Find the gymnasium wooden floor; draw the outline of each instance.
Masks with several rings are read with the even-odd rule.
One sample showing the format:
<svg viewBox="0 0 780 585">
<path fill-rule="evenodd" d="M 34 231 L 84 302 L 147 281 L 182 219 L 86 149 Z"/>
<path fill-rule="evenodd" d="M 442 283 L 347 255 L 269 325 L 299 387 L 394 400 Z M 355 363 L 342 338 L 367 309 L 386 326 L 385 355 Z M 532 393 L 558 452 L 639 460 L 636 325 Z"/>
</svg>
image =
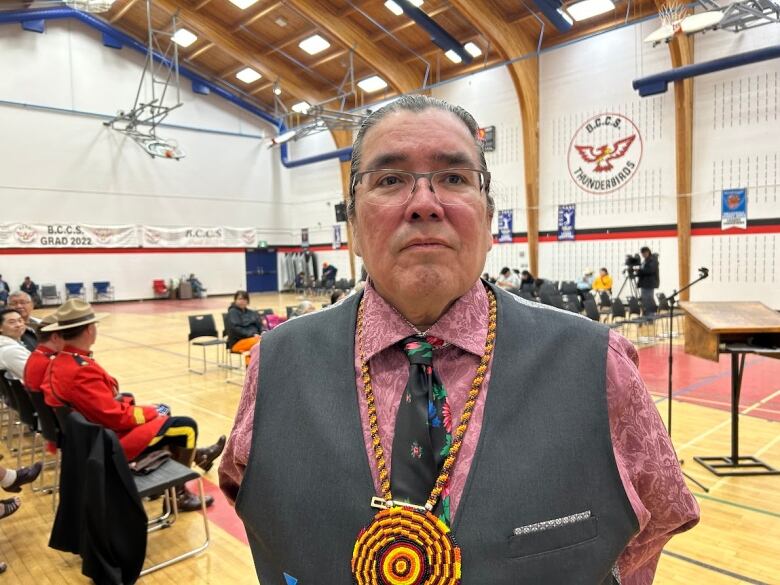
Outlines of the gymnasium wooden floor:
<svg viewBox="0 0 780 585">
<path fill-rule="evenodd" d="M 685 460 L 683 469 L 710 488 L 709 494 L 689 483 L 702 508 L 702 521 L 697 528 L 673 540 L 662 555 L 655 583 L 663 585 L 689 584 L 728 585 L 737 583 L 780 584 L 780 476 L 717 479 L 692 460 L 693 455 L 724 455 L 730 446 L 730 418 L 719 388 L 700 396 L 703 386 L 728 384 L 728 363 L 714 364 L 684 355 L 681 351 L 675 353 L 675 392 L 681 397 L 674 400 L 673 435 L 678 455 Z M 166 402 L 175 413 L 193 416 L 199 422 L 202 445 L 230 430 L 241 388 L 225 383 L 225 370 L 216 367 L 214 348 L 209 349 L 209 372 L 203 376 L 187 373 L 187 315 L 211 312 L 221 325 L 220 313 L 229 305 L 226 297 L 187 301 L 158 301 L 101 305 L 111 316 L 101 323 L 94 357 L 119 380 L 122 390 L 134 392 L 139 402 Z M 11 517 L 0 521 L 0 559 L 10 564 L 0 582 L 29 585 L 89 582 L 80 574 L 80 558 L 48 549 L 47 545 L 52 518 L 50 497 L 23 489 L 21 510 Z M 205 477 L 208 490 L 218 499 L 210 511 L 212 542 L 206 553 L 140 579 L 143 584 L 251 584 L 257 582 L 243 529 L 232 509 L 218 492 L 216 466 Z M 744 383 L 757 391 L 744 393 L 740 431 L 741 453 L 759 456 L 780 467 L 780 421 L 780 403 L 780 360 L 749 359 Z M 184 514 L 173 528 L 149 535 L 148 559 L 160 560 L 202 540 L 202 522 L 198 513 Z M 666 347 L 652 346 L 639 350 L 643 374 L 662 414 L 666 417 Z M 298 304 L 295 295 L 270 294 L 252 295 L 253 308 L 271 307 L 283 315 L 285 306 Z M 4 465 L 13 465 L 13 459 L 3 443 Z M 200 356 L 199 349 L 193 348 L 193 357 Z"/>
</svg>

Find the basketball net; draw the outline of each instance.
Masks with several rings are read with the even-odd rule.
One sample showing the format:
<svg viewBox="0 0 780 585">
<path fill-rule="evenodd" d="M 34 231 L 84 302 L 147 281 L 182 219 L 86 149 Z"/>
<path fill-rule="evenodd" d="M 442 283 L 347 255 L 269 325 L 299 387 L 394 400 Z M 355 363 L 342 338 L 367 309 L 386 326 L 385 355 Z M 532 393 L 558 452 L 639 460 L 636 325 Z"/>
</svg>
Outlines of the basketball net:
<svg viewBox="0 0 780 585">
<path fill-rule="evenodd" d="M 681 21 L 688 15 L 688 9 L 685 3 L 681 0 L 667 0 L 659 10 L 659 17 L 663 26 L 670 27 L 674 35 L 681 33 Z"/>
</svg>

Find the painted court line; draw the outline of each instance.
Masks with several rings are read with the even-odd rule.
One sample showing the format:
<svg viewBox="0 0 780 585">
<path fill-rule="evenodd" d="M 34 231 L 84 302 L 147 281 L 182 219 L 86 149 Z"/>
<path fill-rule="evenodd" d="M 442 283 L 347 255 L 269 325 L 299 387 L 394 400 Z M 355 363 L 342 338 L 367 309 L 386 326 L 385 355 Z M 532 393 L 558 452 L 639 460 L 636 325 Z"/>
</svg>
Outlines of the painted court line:
<svg viewBox="0 0 780 585">
<path fill-rule="evenodd" d="M 680 554 L 664 550 L 662 554 L 700 567 L 741 581 L 753 585 L 770 585 L 770 584 L 727 570 Z"/>
</svg>

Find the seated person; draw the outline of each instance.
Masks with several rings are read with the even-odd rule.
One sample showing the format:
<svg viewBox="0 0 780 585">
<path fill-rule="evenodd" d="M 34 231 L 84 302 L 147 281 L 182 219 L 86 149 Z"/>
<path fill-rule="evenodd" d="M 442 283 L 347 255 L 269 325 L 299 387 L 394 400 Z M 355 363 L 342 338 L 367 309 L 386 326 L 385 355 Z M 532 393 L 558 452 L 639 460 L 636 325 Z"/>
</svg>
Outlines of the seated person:
<svg viewBox="0 0 780 585">
<path fill-rule="evenodd" d="M 599 273 L 599 277 L 594 280 L 593 285 L 593 290 L 599 291 L 604 291 L 611 295 L 612 291 L 613 281 L 612 277 L 609 274 L 607 268 L 601 267 Z"/>
<path fill-rule="evenodd" d="M 524 291 L 533 292 L 535 283 L 535 278 L 531 272 L 527 270 L 523 270 L 521 273 L 521 278 L 520 280 L 521 284 L 520 288 Z"/>
<path fill-rule="evenodd" d="M 197 423 L 190 417 L 170 416 L 170 409 L 164 405 L 137 405 L 132 395 L 120 393 L 118 382 L 91 357 L 91 348 L 97 340 L 97 322 L 106 316 L 94 313 L 90 304 L 72 297 L 56 311 L 57 322 L 42 329 L 46 332 L 59 331 L 64 341 L 64 348 L 50 361 L 42 386 L 46 403 L 53 408 L 67 406 L 82 414 L 87 420 L 115 432 L 128 460 L 131 461 L 152 451 L 165 448 L 171 452 L 173 459 L 189 467 L 193 462 L 205 471 L 209 470 L 224 448 L 225 440 L 223 435 L 214 445 L 204 448 L 196 448 L 198 434 Z M 183 486 L 177 489 L 177 504 L 180 511 L 193 511 L 201 509 L 201 499 Z M 209 507 L 213 502 L 213 497 L 207 496 L 205 503 Z"/>
<path fill-rule="evenodd" d="M 503 267 L 496 281 L 496 285 L 503 289 L 520 289 L 520 280 L 518 276 L 512 272 L 511 268 Z"/>
<path fill-rule="evenodd" d="M 4 307 L 7 303 L 10 290 L 9 286 L 6 281 L 2 280 L 2 275 L 0 275 L 0 302 Z"/>
<path fill-rule="evenodd" d="M 592 268 L 586 268 L 581 278 L 576 283 L 577 290 L 579 295 L 584 298 L 585 294 L 589 292 L 592 288 L 594 278 L 593 276 L 594 272 Z"/>
<path fill-rule="evenodd" d="M 292 313 L 291 318 L 298 317 L 310 313 L 314 312 L 318 309 L 312 302 L 308 301 L 302 301 L 296 308 Z"/>
<path fill-rule="evenodd" d="M 26 293 L 31 299 L 35 309 L 42 307 L 42 302 L 41 298 L 39 294 L 38 285 L 33 282 L 29 276 L 26 276 L 23 283 L 21 284 L 20 289 L 21 291 Z"/>
<path fill-rule="evenodd" d="M 9 297 L 8 306 L 17 310 L 24 320 L 25 326 L 25 330 L 22 335 L 22 343 L 31 351 L 36 347 L 37 341 L 36 327 L 40 321 L 31 315 L 34 307 L 31 297 L 26 293 L 22 291 L 14 291 Z"/>
<path fill-rule="evenodd" d="M 39 342 L 35 349 L 28 358 L 24 369 L 24 383 L 26 388 L 31 392 L 42 392 L 42 385 L 49 363 L 57 353 L 63 349 L 65 343 L 60 333 L 56 331 L 43 331 L 44 327 L 57 323 L 57 313 L 51 313 L 42 319 L 37 332 Z"/>
<path fill-rule="evenodd" d="M 322 278 L 325 288 L 332 288 L 335 284 L 338 269 L 334 266 L 329 264 L 328 262 L 324 262 L 322 272 Z"/>
<path fill-rule="evenodd" d="M 30 350 L 22 344 L 22 336 L 25 329 L 24 320 L 17 310 L 10 308 L 0 309 L 0 370 L 5 370 L 7 377 L 24 381 L 24 371 L 25 365 L 30 355 Z"/>
<path fill-rule="evenodd" d="M 192 272 L 188 279 L 192 289 L 193 296 L 199 298 L 205 298 L 207 289 L 203 285 L 199 279 Z"/>
<path fill-rule="evenodd" d="M 335 304 L 340 301 L 340 300 L 346 296 L 346 292 L 342 289 L 336 289 L 331 295 L 330 299 L 330 303 L 331 305 Z"/>
<path fill-rule="evenodd" d="M 250 300 L 248 292 L 244 290 L 238 290 L 234 295 L 234 301 L 228 309 L 227 330 L 227 346 L 233 353 L 242 353 L 247 352 L 259 341 L 261 333 L 265 330 L 263 326 L 261 317 L 258 312 L 248 308 Z"/>
</svg>

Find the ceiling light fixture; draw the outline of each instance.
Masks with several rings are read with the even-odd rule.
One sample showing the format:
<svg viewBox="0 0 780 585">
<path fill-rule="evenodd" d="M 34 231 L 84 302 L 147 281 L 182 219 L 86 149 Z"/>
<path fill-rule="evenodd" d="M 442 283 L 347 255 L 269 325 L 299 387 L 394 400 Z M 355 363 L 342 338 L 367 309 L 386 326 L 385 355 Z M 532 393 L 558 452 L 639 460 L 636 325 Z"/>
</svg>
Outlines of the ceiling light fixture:
<svg viewBox="0 0 780 585">
<path fill-rule="evenodd" d="M 256 3 L 259 0 L 229 0 L 231 3 L 243 10 Z"/>
<path fill-rule="evenodd" d="M 359 81 L 357 85 L 364 91 L 368 93 L 372 93 L 383 89 L 388 86 L 387 82 L 379 76 L 374 75 Z"/>
<path fill-rule="evenodd" d="M 330 43 L 320 35 L 316 34 L 305 39 L 298 44 L 299 47 L 310 55 L 314 55 L 321 52 L 330 47 Z"/>
<path fill-rule="evenodd" d="M 454 63 L 458 64 L 462 62 L 462 58 L 453 50 L 449 50 L 445 52 L 445 56 L 451 61 Z"/>
<path fill-rule="evenodd" d="M 479 57 L 482 53 L 481 49 L 475 43 L 471 42 L 467 42 L 464 46 L 465 50 L 474 57 Z"/>
<path fill-rule="evenodd" d="M 175 33 L 171 39 L 180 46 L 185 48 L 190 46 L 196 41 L 198 37 L 190 31 L 185 28 L 179 28 Z"/>
<path fill-rule="evenodd" d="M 615 6 L 612 0 L 583 0 L 565 7 L 568 14 L 576 21 L 583 21 L 605 13 L 614 10 Z"/>
<path fill-rule="evenodd" d="M 298 113 L 305 115 L 309 110 L 311 106 L 307 101 L 303 101 L 298 103 L 297 103 L 291 107 L 292 110 Z"/>
<path fill-rule="evenodd" d="M 115 1 L 116 0 L 65 0 L 65 4 L 71 8 L 85 12 L 94 13 L 101 13 L 110 10 Z"/>
<path fill-rule="evenodd" d="M 277 82 L 273 87 L 273 93 L 278 96 L 281 95 L 282 91 L 280 86 L 279 86 Z"/>
<path fill-rule="evenodd" d="M 288 23 L 283 17 L 279 16 L 273 21 L 280 27 L 286 27 Z"/>
<path fill-rule="evenodd" d="M 403 14 L 403 10 L 399 4 L 392 0 L 388 0 L 384 3 L 385 7 L 396 15 L 399 16 Z M 423 0 L 410 0 L 411 4 L 419 8 L 423 4 Z"/>
<path fill-rule="evenodd" d="M 236 78 L 247 84 L 250 84 L 256 81 L 262 77 L 262 75 L 250 67 L 247 67 L 236 73 Z"/>
</svg>

